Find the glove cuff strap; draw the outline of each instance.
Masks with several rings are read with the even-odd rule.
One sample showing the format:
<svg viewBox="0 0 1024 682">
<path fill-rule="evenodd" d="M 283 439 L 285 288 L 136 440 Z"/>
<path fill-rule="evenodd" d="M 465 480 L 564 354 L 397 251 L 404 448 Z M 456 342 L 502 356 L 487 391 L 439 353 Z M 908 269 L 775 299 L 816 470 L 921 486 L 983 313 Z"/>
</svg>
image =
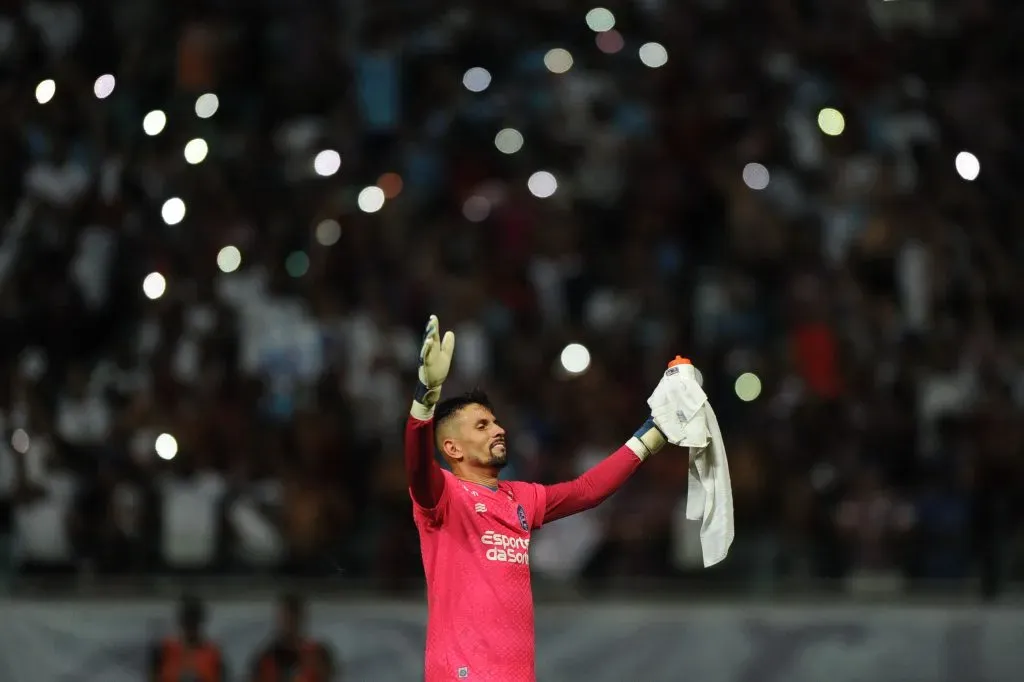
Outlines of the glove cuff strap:
<svg viewBox="0 0 1024 682">
<path fill-rule="evenodd" d="M 418 401 L 413 400 L 410 410 L 410 415 L 414 418 L 420 421 L 429 421 L 433 418 L 434 410 L 433 406 L 428 407 Z"/>
<path fill-rule="evenodd" d="M 664 447 L 667 442 L 666 438 L 654 423 L 653 418 L 649 418 L 635 433 L 627 442 L 626 446 L 642 461 L 652 454 L 657 452 Z"/>
<path fill-rule="evenodd" d="M 416 388 L 414 395 L 414 399 L 409 413 L 415 418 L 421 421 L 428 421 L 433 417 L 434 409 L 440 396 L 441 387 L 436 387 L 432 389 L 427 388 L 424 384 L 418 382 Z"/>
</svg>

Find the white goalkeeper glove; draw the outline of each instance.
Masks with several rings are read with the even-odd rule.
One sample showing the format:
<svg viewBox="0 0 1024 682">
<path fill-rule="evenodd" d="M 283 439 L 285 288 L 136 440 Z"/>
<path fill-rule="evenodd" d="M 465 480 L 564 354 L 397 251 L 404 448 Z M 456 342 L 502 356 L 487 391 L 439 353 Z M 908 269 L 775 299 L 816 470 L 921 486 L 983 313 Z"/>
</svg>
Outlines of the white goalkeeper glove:
<svg viewBox="0 0 1024 682">
<path fill-rule="evenodd" d="M 664 447 L 667 441 L 665 436 L 655 423 L 651 415 L 626 443 L 627 447 L 642 461 Z"/>
<path fill-rule="evenodd" d="M 418 370 L 418 382 L 410 413 L 414 418 L 424 421 L 431 419 L 436 405 L 440 396 L 441 388 L 450 371 L 456 337 L 452 331 L 447 331 L 442 338 L 439 329 L 439 321 L 435 315 L 431 315 L 427 324 L 420 353 L 420 364 Z"/>
</svg>

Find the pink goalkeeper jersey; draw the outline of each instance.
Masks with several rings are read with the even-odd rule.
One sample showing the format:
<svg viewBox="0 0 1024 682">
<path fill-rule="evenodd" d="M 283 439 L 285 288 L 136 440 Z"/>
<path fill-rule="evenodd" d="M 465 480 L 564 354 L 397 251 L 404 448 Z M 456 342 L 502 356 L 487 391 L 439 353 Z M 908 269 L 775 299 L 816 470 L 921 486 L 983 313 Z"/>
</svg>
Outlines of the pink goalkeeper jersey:
<svg viewBox="0 0 1024 682">
<path fill-rule="evenodd" d="M 545 505 L 545 488 L 539 484 L 501 481 L 497 490 L 458 479 L 446 470 L 444 490 L 437 507 L 428 511 L 414 502 L 414 518 L 420 537 L 427 586 L 428 622 L 425 667 L 425 682 L 464 680 L 487 682 L 532 682 L 535 678 L 534 655 L 534 619 L 529 560 L 530 530 L 541 527 Z"/>
<path fill-rule="evenodd" d="M 592 508 L 616 491 L 636 470 L 642 460 L 627 443 L 576 479 L 551 485 L 520 482 L 501 482 L 497 490 L 461 480 L 439 466 L 434 457 L 433 419 L 421 420 L 410 414 L 405 432 L 405 464 L 427 582 L 428 622 L 425 670 L 425 681 L 470 680 L 492 682 L 533 682 L 534 678 L 534 624 L 529 562 L 530 532 L 546 523 Z"/>
</svg>

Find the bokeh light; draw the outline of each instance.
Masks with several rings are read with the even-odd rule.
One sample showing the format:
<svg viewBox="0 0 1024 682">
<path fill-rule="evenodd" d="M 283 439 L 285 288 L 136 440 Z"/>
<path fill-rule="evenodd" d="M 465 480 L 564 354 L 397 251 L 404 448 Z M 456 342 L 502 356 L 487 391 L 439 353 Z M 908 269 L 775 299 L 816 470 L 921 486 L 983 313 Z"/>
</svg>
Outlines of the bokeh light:
<svg viewBox="0 0 1024 682">
<path fill-rule="evenodd" d="M 186 214 L 186 206 L 183 200 L 177 197 L 173 197 L 165 201 L 162 207 L 161 212 L 162 219 L 167 225 L 171 226 L 179 224 L 184 218 Z"/>
<path fill-rule="evenodd" d="M 178 454 L 178 444 L 175 438 L 171 435 L 167 433 L 162 433 L 155 439 L 154 448 L 157 455 L 160 459 L 167 461 L 171 460 Z"/>
<path fill-rule="evenodd" d="M 323 246 L 331 246 L 337 243 L 340 239 L 342 231 L 339 223 L 333 219 L 325 219 L 318 223 L 315 232 L 315 237 L 318 243 Z"/>
<path fill-rule="evenodd" d="M 668 56 L 666 48 L 659 43 L 653 42 L 649 42 L 641 46 L 638 53 L 641 61 L 644 65 L 650 68 L 659 68 L 667 64 Z"/>
<path fill-rule="evenodd" d="M 201 138 L 196 138 L 188 142 L 184 149 L 184 156 L 187 163 L 194 165 L 201 163 L 205 160 L 208 154 L 208 146 L 205 140 Z"/>
<path fill-rule="evenodd" d="M 573 67 L 573 57 L 568 51 L 562 48 L 555 48 L 548 51 L 544 57 L 544 63 L 546 68 L 551 72 L 557 74 L 562 74 L 567 72 Z"/>
<path fill-rule="evenodd" d="M 146 135 L 151 136 L 155 136 L 161 133 L 165 128 L 167 121 L 166 114 L 160 110 L 153 110 L 146 114 L 143 120 L 143 129 Z"/>
<path fill-rule="evenodd" d="M 485 91 L 491 83 L 492 79 L 490 72 L 486 69 L 482 67 L 472 67 L 466 71 L 463 77 L 463 84 L 465 88 L 471 92 L 477 93 Z"/>
<path fill-rule="evenodd" d="M 285 271 L 294 278 L 299 278 L 309 271 L 309 257 L 305 251 L 292 251 L 285 260 Z"/>
<path fill-rule="evenodd" d="M 598 7 L 588 11 L 585 18 L 588 28 L 595 32 L 605 32 L 611 30 L 615 25 L 615 18 L 612 12 L 605 8 Z"/>
<path fill-rule="evenodd" d="M 35 95 L 36 99 L 39 104 L 46 104 L 52 100 L 55 95 L 56 89 L 56 85 L 54 79 L 47 79 L 40 82 L 35 89 Z"/>
<path fill-rule="evenodd" d="M 151 300 L 156 300 L 163 296 L 166 290 L 166 280 L 163 275 L 158 272 L 152 272 L 144 278 L 142 286 L 143 292 L 146 297 Z"/>
<path fill-rule="evenodd" d="M 94 84 L 94 95 L 99 99 L 104 99 L 110 96 L 114 91 L 116 83 L 115 77 L 110 74 L 105 74 L 98 77 Z"/>
<path fill-rule="evenodd" d="M 591 355 L 588 349 L 583 344 L 577 343 L 569 343 L 562 351 L 560 355 L 560 362 L 563 369 L 570 374 L 580 374 L 584 372 L 589 368 L 591 361 Z"/>
<path fill-rule="evenodd" d="M 478 223 L 484 221 L 489 217 L 491 210 L 491 203 L 486 197 L 478 195 L 473 195 L 466 199 L 463 205 L 463 215 L 469 222 Z"/>
<path fill-rule="evenodd" d="M 285 265 L 285 270 L 292 278 L 299 278 L 307 274 L 310 266 L 310 261 L 308 255 L 302 251 L 294 251 L 286 258 Z"/>
<path fill-rule="evenodd" d="M 498 132 L 495 138 L 495 145 L 498 150 L 505 154 L 514 154 L 522 149 L 524 142 L 524 137 L 519 131 L 513 128 L 505 128 Z"/>
<path fill-rule="evenodd" d="M 736 395 L 741 401 L 750 402 L 756 399 L 760 396 L 762 389 L 762 384 L 760 378 L 755 374 L 751 372 L 747 372 L 742 374 L 736 379 L 734 387 Z"/>
<path fill-rule="evenodd" d="M 955 157 L 955 165 L 957 172 L 961 178 L 967 181 L 973 181 L 980 175 L 980 162 L 974 154 L 966 151 L 962 151 Z"/>
<path fill-rule="evenodd" d="M 768 187 L 770 180 L 770 176 L 769 172 L 765 166 L 759 163 L 747 163 L 742 172 L 742 178 L 746 186 L 750 189 L 760 191 Z"/>
<path fill-rule="evenodd" d="M 213 117 L 219 108 L 219 98 L 214 93 L 206 93 L 197 98 L 195 105 L 195 112 L 196 116 L 202 119 L 207 119 Z"/>
<path fill-rule="evenodd" d="M 831 136 L 838 136 L 845 130 L 845 119 L 841 112 L 834 108 L 828 107 L 823 109 L 819 112 L 817 120 L 820 130 L 825 134 Z"/>
<path fill-rule="evenodd" d="M 606 54 L 615 54 L 621 51 L 625 44 L 623 37 L 618 31 L 612 30 L 598 34 L 595 41 L 599 50 Z"/>
<path fill-rule="evenodd" d="M 20 454 L 24 454 L 27 453 L 31 446 L 31 440 L 27 432 L 23 428 L 18 428 L 13 431 L 11 438 L 11 446 L 14 451 Z"/>
<path fill-rule="evenodd" d="M 378 179 L 376 185 L 381 188 L 387 200 L 395 199 L 401 192 L 404 186 L 403 179 L 396 173 L 391 172 L 382 174 Z"/>
<path fill-rule="evenodd" d="M 334 175 L 340 170 L 341 164 L 341 159 L 340 155 L 337 151 L 328 149 L 319 152 L 314 159 L 314 170 L 316 174 L 322 177 L 328 177 Z"/>
<path fill-rule="evenodd" d="M 218 268 L 224 273 L 230 273 L 235 271 L 240 267 L 242 259 L 241 252 L 237 247 L 229 245 L 224 247 L 218 252 L 217 259 Z"/>
<path fill-rule="evenodd" d="M 528 180 L 528 190 L 535 196 L 539 198 L 548 198 L 555 194 L 557 190 L 557 181 L 554 175 L 547 171 L 539 171 L 532 174 Z"/>
<path fill-rule="evenodd" d="M 358 207 L 365 213 L 375 213 L 381 210 L 385 202 L 386 198 L 385 194 L 381 188 L 376 186 L 369 186 L 362 189 L 359 194 L 357 200 Z"/>
</svg>

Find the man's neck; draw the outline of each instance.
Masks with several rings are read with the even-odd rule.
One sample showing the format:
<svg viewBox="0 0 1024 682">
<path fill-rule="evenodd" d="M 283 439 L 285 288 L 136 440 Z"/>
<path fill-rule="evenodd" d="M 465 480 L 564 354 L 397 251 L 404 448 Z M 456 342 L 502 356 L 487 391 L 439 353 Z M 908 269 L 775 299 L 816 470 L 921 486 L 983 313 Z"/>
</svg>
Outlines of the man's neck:
<svg viewBox="0 0 1024 682">
<path fill-rule="evenodd" d="M 462 470 L 456 473 L 456 477 L 462 480 L 485 486 L 492 489 L 497 489 L 498 485 L 498 470 L 469 471 Z"/>
</svg>

